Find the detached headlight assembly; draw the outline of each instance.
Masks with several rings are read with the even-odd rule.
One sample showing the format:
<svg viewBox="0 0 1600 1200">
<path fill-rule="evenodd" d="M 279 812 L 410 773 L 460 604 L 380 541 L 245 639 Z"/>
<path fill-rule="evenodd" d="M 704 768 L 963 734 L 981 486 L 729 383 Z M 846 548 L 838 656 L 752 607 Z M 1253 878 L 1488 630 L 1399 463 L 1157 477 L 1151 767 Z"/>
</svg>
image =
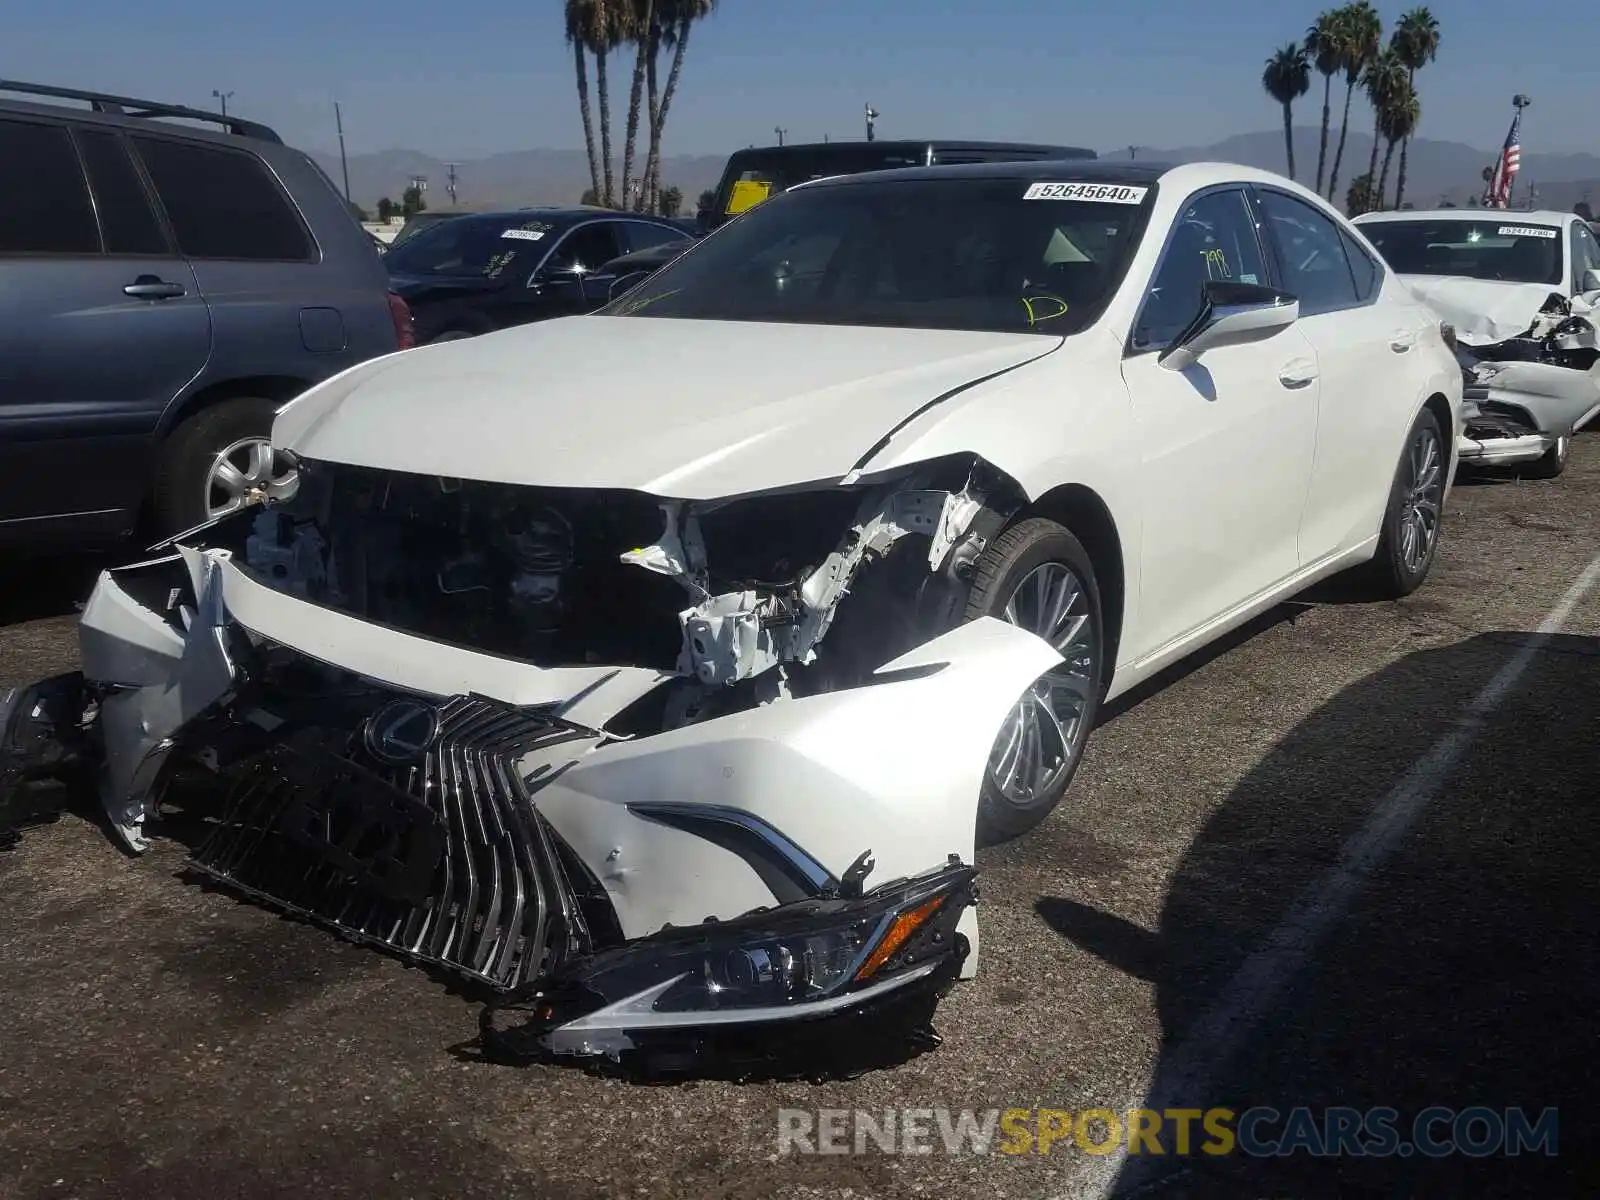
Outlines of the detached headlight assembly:
<svg viewBox="0 0 1600 1200">
<path fill-rule="evenodd" d="M 526 995 L 508 998 L 496 1011 L 516 1010 L 529 1018 L 519 1030 L 495 1029 L 503 1047 L 514 1040 L 516 1057 L 576 1056 L 616 1058 L 646 1042 L 694 1031 L 844 1015 L 888 995 L 921 984 L 940 990 L 954 979 L 970 948 L 955 929 L 965 909 L 974 902 L 974 868 L 954 862 L 938 871 L 855 896 L 838 895 L 792 903 L 732 920 L 664 931 L 573 964 Z"/>
</svg>

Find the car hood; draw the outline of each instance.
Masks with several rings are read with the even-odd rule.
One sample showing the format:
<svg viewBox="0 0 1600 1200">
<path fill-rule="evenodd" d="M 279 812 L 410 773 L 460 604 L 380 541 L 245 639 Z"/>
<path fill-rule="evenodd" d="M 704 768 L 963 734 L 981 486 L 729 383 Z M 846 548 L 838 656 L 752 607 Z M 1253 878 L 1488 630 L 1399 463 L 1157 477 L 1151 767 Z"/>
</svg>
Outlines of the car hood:
<svg viewBox="0 0 1600 1200">
<path fill-rule="evenodd" d="M 1522 334 L 1532 325 L 1541 307 L 1552 293 L 1561 292 L 1557 285 L 1480 280 L 1469 277 L 1413 275 L 1401 275 L 1402 282 L 1454 327 L 1460 342 L 1475 345 L 1493 344 Z"/>
<path fill-rule="evenodd" d="M 663 318 L 579 316 L 516 327 L 482 337 L 434 344 L 367 362 L 318 385 L 280 410 L 273 441 L 301 457 L 431 475 L 528 485 L 635 490 L 690 500 L 737 495 L 844 476 L 900 424 L 956 390 L 1050 353 L 1064 339 L 1042 335 L 699 321 Z"/>
</svg>

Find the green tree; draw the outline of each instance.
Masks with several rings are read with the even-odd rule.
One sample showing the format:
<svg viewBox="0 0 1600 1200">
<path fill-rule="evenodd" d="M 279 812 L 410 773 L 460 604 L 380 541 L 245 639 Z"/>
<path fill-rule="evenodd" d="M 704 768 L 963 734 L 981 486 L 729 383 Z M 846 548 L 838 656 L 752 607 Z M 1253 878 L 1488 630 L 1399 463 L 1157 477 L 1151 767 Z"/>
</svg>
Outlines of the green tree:
<svg viewBox="0 0 1600 1200">
<path fill-rule="evenodd" d="M 1390 48 L 1385 47 L 1369 61 L 1363 75 L 1362 82 L 1374 114 L 1373 141 L 1368 172 L 1369 178 L 1377 178 L 1379 152 L 1383 137 L 1383 123 L 1387 112 L 1397 101 L 1406 85 L 1405 69 Z M 1381 207 L 1383 194 L 1379 193 L 1376 198 Z"/>
<path fill-rule="evenodd" d="M 425 210 L 427 206 L 425 198 L 420 187 L 413 185 L 407 187 L 403 193 L 400 207 L 402 216 L 409 218 Z"/>
<path fill-rule="evenodd" d="M 1290 42 L 1278 50 L 1267 61 L 1262 77 L 1262 85 L 1269 95 L 1282 106 L 1288 173 L 1292 180 L 1295 176 L 1295 165 L 1292 114 L 1292 106 L 1295 100 L 1305 95 L 1310 88 L 1310 66 L 1303 46 Z"/>
<path fill-rule="evenodd" d="M 1386 148 L 1376 193 L 1376 206 L 1380 209 L 1387 207 L 1386 196 L 1388 175 L 1396 144 L 1402 144 L 1411 134 L 1420 120 L 1420 106 L 1417 96 L 1408 83 L 1402 78 L 1398 89 L 1388 100 L 1379 120 L 1379 128 L 1386 142 Z M 1399 207 L 1400 198 L 1397 192 L 1395 207 Z"/>
<path fill-rule="evenodd" d="M 717 0 L 656 0 L 659 29 L 657 45 L 673 50 L 673 58 L 658 105 L 654 105 L 650 145 L 646 166 L 647 188 L 651 199 L 659 197 L 662 140 L 668 112 L 678 86 L 691 31 L 694 24 L 709 17 L 716 10 Z"/>
<path fill-rule="evenodd" d="M 1335 21 L 1339 39 L 1341 63 L 1345 73 L 1347 87 L 1340 136 L 1329 178 L 1327 195 L 1331 201 L 1336 193 L 1338 176 L 1346 143 L 1353 93 L 1371 58 L 1377 54 L 1381 40 L 1381 21 L 1375 9 L 1365 0 L 1336 10 Z"/>
<path fill-rule="evenodd" d="M 709 213 L 713 208 L 716 202 L 716 190 L 708 188 L 701 192 L 697 200 L 697 213 Z"/>
<path fill-rule="evenodd" d="M 683 202 L 683 194 L 680 188 L 673 186 L 662 190 L 659 195 L 659 210 L 662 215 L 669 217 L 677 217 L 681 211 Z"/>
<path fill-rule="evenodd" d="M 635 192 L 633 173 L 642 105 L 645 99 L 645 83 L 655 21 L 654 16 L 655 0 L 614 0 L 618 5 L 617 15 L 619 40 L 631 42 L 635 49 L 635 60 L 626 119 L 620 198 L 622 207 L 640 211 L 644 206 L 646 188 L 640 185 Z"/>
<path fill-rule="evenodd" d="M 1324 86 L 1316 183 L 1317 193 L 1322 194 L 1326 171 L 1329 134 L 1331 125 L 1331 79 L 1342 69 L 1342 55 L 1337 14 L 1336 9 L 1321 13 L 1316 23 L 1308 29 L 1305 40 L 1305 51 L 1314 68 L 1324 78 Z"/>
<path fill-rule="evenodd" d="M 1406 70 L 1408 90 L 1412 98 L 1416 99 L 1415 80 L 1416 72 L 1436 59 L 1440 43 L 1440 28 L 1438 22 L 1427 7 L 1419 7 L 1402 14 L 1391 40 L 1391 48 Z M 1405 188 L 1410 134 L 1402 142 L 1396 196 L 1396 207 L 1402 202 Z"/>
<path fill-rule="evenodd" d="M 1345 206 L 1347 215 L 1353 218 L 1373 209 L 1372 180 L 1371 175 L 1360 175 L 1351 181 L 1346 195 Z"/>
<path fill-rule="evenodd" d="M 592 187 L 584 190 L 579 202 L 583 206 L 597 206 L 599 202 L 599 198 L 595 189 Z"/>
<path fill-rule="evenodd" d="M 378 201 L 376 207 L 379 220 L 387 223 L 398 213 L 399 207 L 393 200 L 386 196 Z"/>
<path fill-rule="evenodd" d="M 592 184 L 606 206 L 615 208 L 608 79 L 608 56 L 619 43 L 619 31 L 624 25 L 619 18 L 620 0 L 565 0 L 563 12 L 567 39 L 573 46 L 579 98 L 591 168 Z M 599 95 L 600 142 L 598 162 L 596 152 L 589 98 L 586 51 L 595 57 L 595 82 Z"/>
</svg>

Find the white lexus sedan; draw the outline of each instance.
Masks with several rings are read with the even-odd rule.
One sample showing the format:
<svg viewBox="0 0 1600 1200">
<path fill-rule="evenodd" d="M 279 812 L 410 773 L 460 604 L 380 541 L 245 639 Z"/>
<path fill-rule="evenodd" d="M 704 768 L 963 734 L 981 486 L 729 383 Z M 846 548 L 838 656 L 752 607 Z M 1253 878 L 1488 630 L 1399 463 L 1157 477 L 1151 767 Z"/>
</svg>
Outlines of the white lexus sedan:
<svg viewBox="0 0 1600 1200">
<path fill-rule="evenodd" d="M 88 763 L 113 828 L 137 852 L 172 804 L 209 821 L 193 862 L 226 887 L 494 988 L 530 1054 L 588 1056 L 795 1048 L 834 1018 L 921 1021 L 953 979 L 977 969 L 974 849 L 1037 825 L 1066 793 L 1101 704 L 1323 577 L 1356 567 L 1386 596 L 1410 593 L 1430 572 L 1452 469 L 1463 380 L 1437 318 L 1392 278 L 1361 234 L 1305 188 L 1247 167 L 1066 162 L 917 169 L 817 180 L 734 220 L 600 312 L 394 354 L 344 372 L 285 406 L 273 435 L 295 478 L 289 492 L 180 536 L 149 561 L 103 574 L 82 616 L 82 674 L 41 682 L 4 702 L 0 810 L 18 811 L 49 764 Z"/>
</svg>

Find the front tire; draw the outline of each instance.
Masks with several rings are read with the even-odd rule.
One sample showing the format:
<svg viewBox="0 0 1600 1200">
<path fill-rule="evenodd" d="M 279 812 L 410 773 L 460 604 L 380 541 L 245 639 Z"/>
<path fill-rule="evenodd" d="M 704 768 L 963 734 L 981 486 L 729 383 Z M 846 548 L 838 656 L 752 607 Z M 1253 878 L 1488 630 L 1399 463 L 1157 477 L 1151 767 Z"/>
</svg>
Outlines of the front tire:
<svg viewBox="0 0 1600 1200">
<path fill-rule="evenodd" d="M 1397 467 L 1383 519 L 1378 549 L 1369 567 L 1369 579 L 1382 598 L 1397 599 L 1411 594 L 1426 580 L 1435 556 L 1442 527 L 1444 489 L 1449 460 L 1439 420 L 1426 408 L 1418 416 L 1409 433 Z"/>
<path fill-rule="evenodd" d="M 1070 785 L 1096 717 L 1102 689 L 1104 645 L 1101 601 L 1092 561 L 1077 538 L 1063 526 L 1042 518 L 1027 518 L 1000 533 L 976 562 L 965 615 L 968 620 L 991 615 L 1038 634 L 1062 653 L 1065 662 L 1039 679 L 1021 698 L 997 734 L 980 795 L 977 826 L 979 845 L 990 845 L 1014 838 L 1034 828 L 1055 808 Z"/>
</svg>

